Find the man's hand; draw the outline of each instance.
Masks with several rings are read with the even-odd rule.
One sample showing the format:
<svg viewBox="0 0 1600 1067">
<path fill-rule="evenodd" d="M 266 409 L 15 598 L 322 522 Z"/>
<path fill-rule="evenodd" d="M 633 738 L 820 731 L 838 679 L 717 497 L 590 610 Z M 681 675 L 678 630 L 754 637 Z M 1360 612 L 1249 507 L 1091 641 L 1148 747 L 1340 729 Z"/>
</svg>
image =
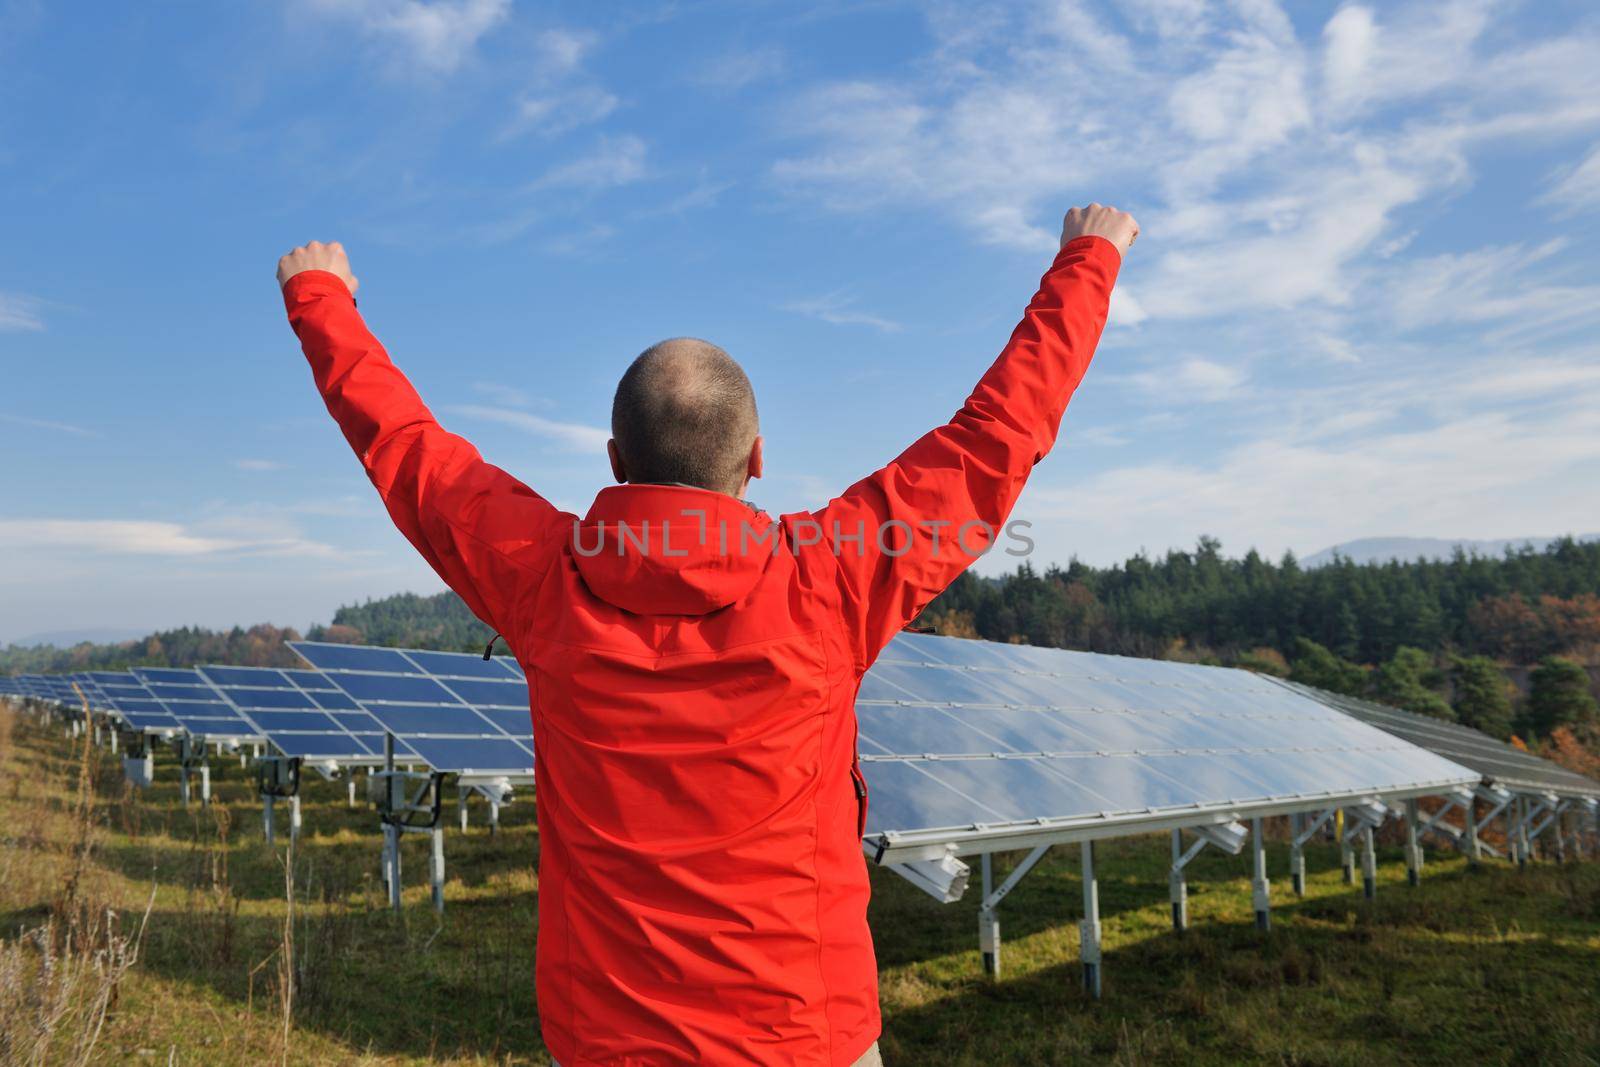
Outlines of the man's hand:
<svg viewBox="0 0 1600 1067">
<path fill-rule="evenodd" d="M 1119 253 L 1125 255 L 1139 233 L 1139 226 L 1132 216 L 1115 208 L 1093 203 L 1086 207 L 1070 209 L 1064 219 L 1061 240 L 1061 248 L 1075 238 L 1090 235 L 1103 237 L 1117 247 Z"/>
<path fill-rule="evenodd" d="M 346 252 L 340 242 L 324 243 L 313 241 L 306 245 L 295 248 L 278 261 L 277 278 L 282 287 L 295 275 L 309 270 L 320 270 L 335 274 L 343 281 L 353 297 L 360 283 L 351 272 Z"/>
</svg>

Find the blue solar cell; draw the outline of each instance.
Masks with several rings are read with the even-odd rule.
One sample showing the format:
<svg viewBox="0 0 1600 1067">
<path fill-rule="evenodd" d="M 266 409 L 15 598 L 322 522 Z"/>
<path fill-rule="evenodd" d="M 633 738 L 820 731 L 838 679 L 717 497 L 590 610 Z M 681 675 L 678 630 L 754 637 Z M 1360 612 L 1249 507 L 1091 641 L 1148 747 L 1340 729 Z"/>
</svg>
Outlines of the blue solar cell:
<svg viewBox="0 0 1600 1067">
<path fill-rule="evenodd" d="M 295 669 L 285 669 L 281 672 L 299 687 L 311 690 L 329 689 L 330 685 L 326 677 L 319 671 L 315 671 Z"/>
<path fill-rule="evenodd" d="M 207 679 L 217 686 L 247 686 L 259 688 L 275 688 L 290 689 L 294 687 L 282 671 L 274 669 L 256 668 L 244 668 L 207 665 L 200 669 Z"/>
<path fill-rule="evenodd" d="M 514 741 L 488 738 L 476 739 L 430 738 L 407 737 L 406 744 L 423 760 L 434 769 L 448 769 L 454 772 L 513 772 L 522 771 L 532 765 L 531 751 Z"/>
<path fill-rule="evenodd" d="M 451 676 L 501 680 L 518 676 L 506 665 L 507 657 L 495 657 L 487 661 L 478 655 L 415 650 L 406 650 L 404 655 L 425 672 L 438 676 Z"/>
<path fill-rule="evenodd" d="M 458 705 L 427 705 L 379 704 L 370 706 L 370 714 L 387 729 L 399 735 L 425 734 L 478 736 L 495 734 L 497 729 L 472 709 Z"/>
<path fill-rule="evenodd" d="M 227 688 L 225 692 L 235 705 L 246 710 L 258 708 L 263 709 L 311 709 L 315 707 L 310 697 L 299 690 L 287 689 L 240 688 Z"/>
<path fill-rule="evenodd" d="M 181 700 L 195 699 L 197 692 L 205 692 L 193 686 L 153 683 L 146 686 L 150 694 L 159 700 Z"/>
<path fill-rule="evenodd" d="M 137 675 L 148 683 L 161 683 L 194 684 L 198 679 L 198 673 L 192 670 L 168 668 L 137 668 Z"/>
<path fill-rule="evenodd" d="M 381 746 L 376 750 L 359 738 L 342 733 L 309 734 L 277 733 L 270 736 L 271 743 L 285 756 L 303 758 L 338 759 L 342 758 L 365 760 L 381 753 Z"/>
<path fill-rule="evenodd" d="M 318 690 L 307 693 L 316 705 L 326 710 L 352 711 L 360 709 L 360 705 L 345 693 L 337 690 Z"/>
<path fill-rule="evenodd" d="M 526 708 L 530 702 L 526 683 L 522 681 L 494 681 L 449 679 L 442 683 L 467 704 L 478 706 L 492 706 L 512 708 Z"/>
<path fill-rule="evenodd" d="M 486 708 L 480 707 L 476 709 L 484 718 L 509 735 L 520 738 L 531 737 L 532 731 L 530 713 L 526 707 L 519 710 L 496 708 Z"/>
<path fill-rule="evenodd" d="M 427 678 L 353 673 L 337 675 L 337 684 L 354 699 L 369 706 L 374 702 L 433 703 L 451 704 L 456 702 L 440 684 Z"/>
<path fill-rule="evenodd" d="M 417 673 L 417 668 L 396 650 L 372 647 L 304 642 L 296 642 L 293 647 L 319 670 L 344 670 L 371 671 L 395 674 Z"/>
<path fill-rule="evenodd" d="M 271 735 L 286 732 L 321 732 L 333 734 L 343 733 L 338 724 L 326 714 L 318 711 L 287 711 L 253 710 L 249 717 L 261 729 Z"/>
</svg>

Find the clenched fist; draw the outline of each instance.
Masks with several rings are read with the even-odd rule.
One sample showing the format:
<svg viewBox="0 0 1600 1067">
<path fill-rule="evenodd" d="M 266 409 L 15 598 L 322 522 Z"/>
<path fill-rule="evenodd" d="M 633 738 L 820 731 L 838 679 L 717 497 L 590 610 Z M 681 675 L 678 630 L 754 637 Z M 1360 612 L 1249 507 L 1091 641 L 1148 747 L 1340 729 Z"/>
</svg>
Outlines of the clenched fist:
<svg viewBox="0 0 1600 1067">
<path fill-rule="evenodd" d="M 1103 237 L 1117 247 L 1119 253 L 1125 255 L 1139 233 L 1139 226 L 1132 216 L 1115 208 L 1093 203 L 1086 207 L 1070 209 L 1064 219 L 1061 240 L 1062 247 L 1077 237 L 1092 235 Z"/>
<path fill-rule="evenodd" d="M 282 287 L 295 275 L 309 270 L 320 270 L 334 274 L 340 278 L 353 296 L 358 288 L 359 282 L 351 272 L 346 252 L 339 242 L 324 243 L 313 241 L 306 245 L 295 248 L 278 260 L 277 279 Z"/>
</svg>

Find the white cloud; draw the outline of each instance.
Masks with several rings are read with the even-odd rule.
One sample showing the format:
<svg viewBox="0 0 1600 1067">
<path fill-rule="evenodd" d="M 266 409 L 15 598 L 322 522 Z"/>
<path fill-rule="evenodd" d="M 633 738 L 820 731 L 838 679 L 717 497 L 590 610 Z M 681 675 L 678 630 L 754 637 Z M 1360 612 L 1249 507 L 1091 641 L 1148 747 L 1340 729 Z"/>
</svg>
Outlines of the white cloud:
<svg viewBox="0 0 1600 1067">
<path fill-rule="evenodd" d="M 0 413 L 0 422 L 27 428 L 45 430 L 83 437 L 99 437 L 99 432 L 78 425 L 52 420 Z"/>
<path fill-rule="evenodd" d="M 279 461 L 257 458 L 241 458 L 234 461 L 234 466 L 240 470 L 254 472 L 270 472 L 284 469 L 285 465 Z"/>
<path fill-rule="evenodd" d="M 365 35 L 394 52 L 394 58 L 403 65 L 434 74 L 446 74 L 461 66 L 482 38 L 509 17 L 512 0 L 302 0 L 310 9 L 355 23 Z"/>
<path fill-rule="evenodd" d="M 1572 210 L 1592 210 L 1600 208 L 1600 145 L 1597 145 L 1577 164 L 1566 169 L 1553 184 L 1543 200 L 1549 203 Z"/>
<path fill-rule="evenodd" d="M 547 94 L 523 96 L 518 102 L 516 113 L 502 134 L 502 140 L 530 132 L 543 136 L 554 137 L 580 127 L 600 122 L 614 112 L 620 103 L 616 96 L 598 87 L 586 86 Z"/>
<path fill-rule="evenodd" d="M 784 73 L 787 63 L 785 53 L 777 47 L 764 46 L 731 51 L 706 62 L 695 65 L 690 74 L 691 81 L 706 87 L 727 91 L 740 89 L 759 82 L 778 78 Z"/>
<path fill-rule="evenodd" d="M 261 538 L 259 529 L 239 532 L 242 536 L 214 535 L 175 522 L 107 519 L 0 519 L 0 546 L 11 552 L 35 551 L 147 556 L 191 557 L 227 554 L 325 556 L 336 554 L 331 547 L 293 535 Z"/>
<path fill-rule="evenodd" d="M 1244 370 L 1199 357 L 1187 357 L 1160 369 L 1129 375 L 1125 380 L 1152 399 L 1177 404 L 1214 403 L 1236 399 L 1249 376 Z"/>
<path fill-rule="evenodd" d="M 555 442 L 573 452 L 604 454 L 610 434 L 607 429 L 549 419 L 529 412 L 500 407 L 480 405 L 456 405 L 444 409 L 449 413 L 466 418 L 497 422 Z"/>
<path fill-rule="evenodd" d="M 631 135 L 612 138 L 603 137 L 593 151 L 549 170 L 532 184 L 532 189 L 571 188 L 593 191 L 634 183 L 646 177 L 646 146 L 640 138 Z"/>
<path fill-rule="evenodd" d="M 838 292 L 811 299 L 798 300 L 781 305 L 783 310 L 813 318 L 835 325 L 862 325 L 886 333 L 900 332 L 904 327 L 899 323 L 887 318 L 858 310 L 853 307 L 854 299 Z"/>
<path fill-rule="evenodd" d="M 40 301 L 36 298 L 21 294 L 0 292 L 0 332 L 9 331 L 39 331 L 44 329 L 44 323 L 38 312 Z"/>
</svg>

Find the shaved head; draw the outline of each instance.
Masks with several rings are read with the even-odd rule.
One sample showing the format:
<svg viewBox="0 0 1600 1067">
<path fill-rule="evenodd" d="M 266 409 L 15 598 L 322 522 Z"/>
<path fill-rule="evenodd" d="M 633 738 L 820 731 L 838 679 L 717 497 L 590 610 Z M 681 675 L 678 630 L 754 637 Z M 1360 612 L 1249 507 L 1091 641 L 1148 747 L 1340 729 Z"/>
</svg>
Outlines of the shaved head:
<svg viewBox="0 0 1600 1067">
<path fill-rule="evenodd" d="M 620 380 L 613 403 L 612 434 L 629 483 L 681 483 L 738 496 L 747 481 L 751 454 L 759 429 L 753 389 L 741 366 L 720 347 L 696 338 L 676 338 L 653 345 L 637 357 Z"/>
</svg>

